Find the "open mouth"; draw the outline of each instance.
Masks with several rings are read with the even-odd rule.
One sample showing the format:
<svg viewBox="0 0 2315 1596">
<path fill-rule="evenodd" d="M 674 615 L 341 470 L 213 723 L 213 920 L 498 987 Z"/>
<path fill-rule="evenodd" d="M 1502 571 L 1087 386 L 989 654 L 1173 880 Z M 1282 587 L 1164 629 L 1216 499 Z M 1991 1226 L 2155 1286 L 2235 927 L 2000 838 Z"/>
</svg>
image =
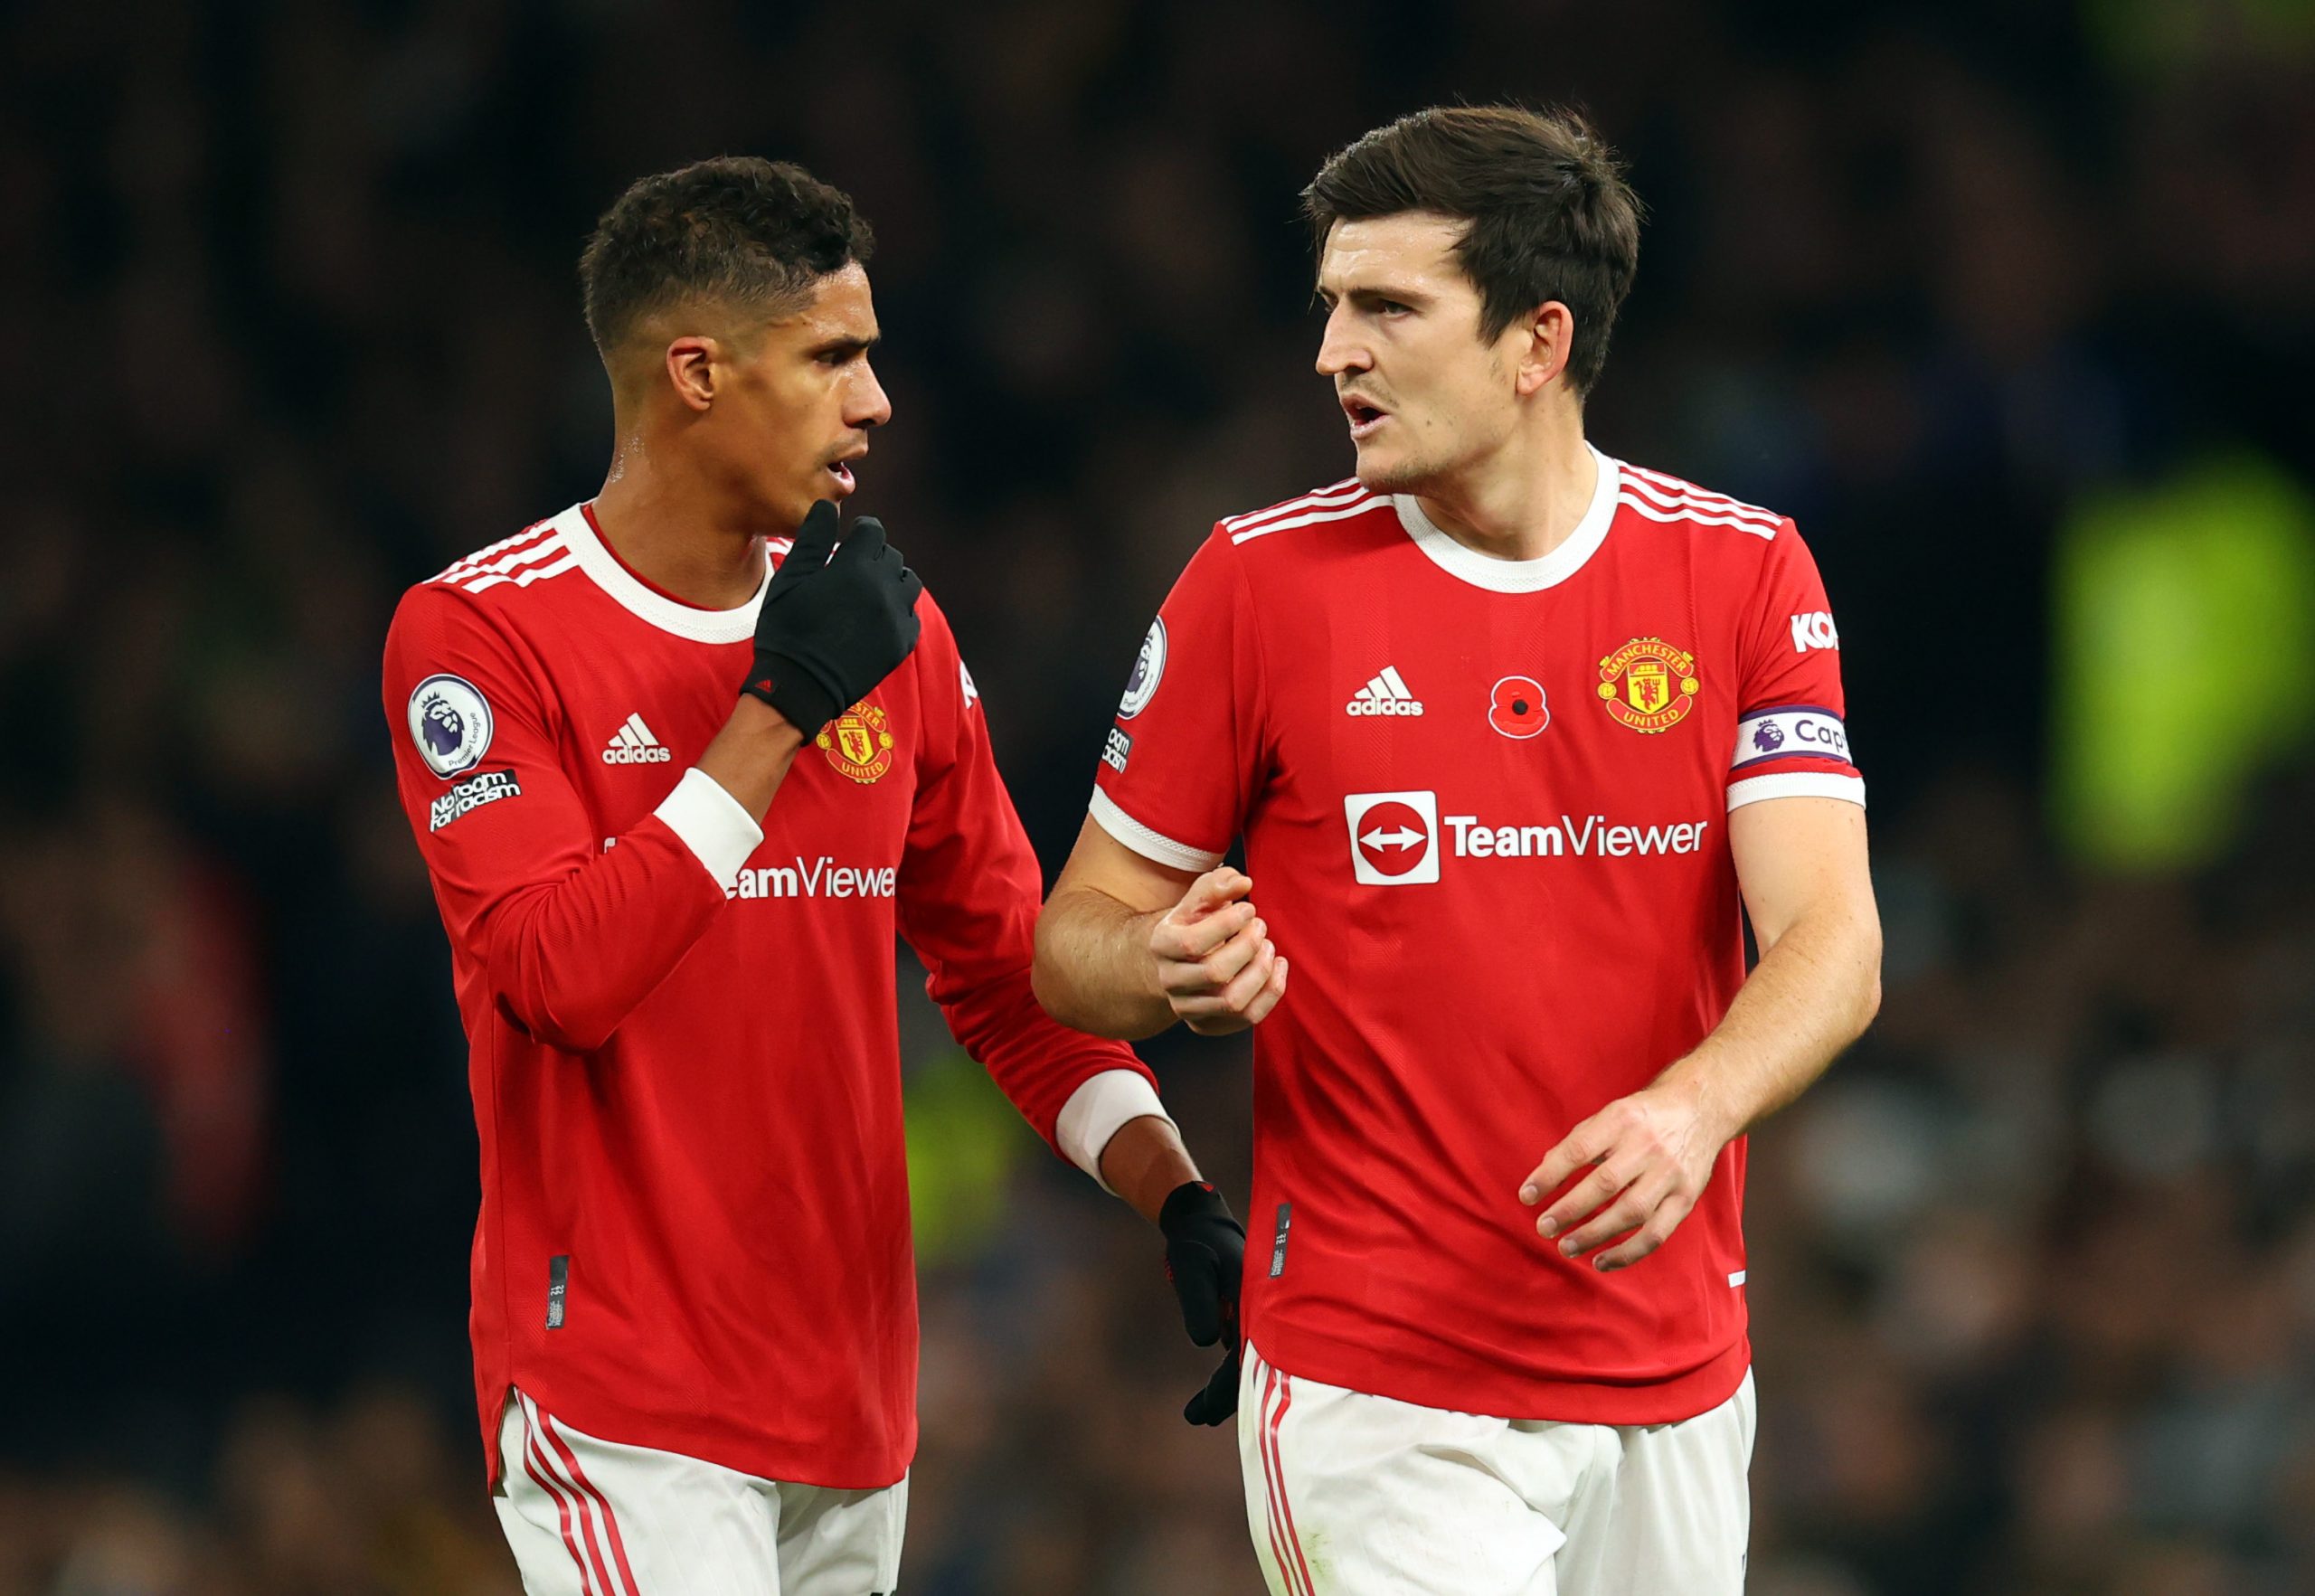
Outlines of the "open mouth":
<svg viewBox="0 0 2315 1596">
<path fill-rule="evenodd" d="M 833 479 L 839 496 L 849 495 L 857 485 L 847 461 L 839 460 L 827 463 L 824 468 Z"/>
<path fill-rule="evenodd" d="M 1362 439 L 1370 435 L 1388 418 L 1388 412 L 1357 396 L 1346 396 L 1342 401 L 1342 407 L 1350 422 L 1350 430 L 1354 439 Z"/>
</svg>

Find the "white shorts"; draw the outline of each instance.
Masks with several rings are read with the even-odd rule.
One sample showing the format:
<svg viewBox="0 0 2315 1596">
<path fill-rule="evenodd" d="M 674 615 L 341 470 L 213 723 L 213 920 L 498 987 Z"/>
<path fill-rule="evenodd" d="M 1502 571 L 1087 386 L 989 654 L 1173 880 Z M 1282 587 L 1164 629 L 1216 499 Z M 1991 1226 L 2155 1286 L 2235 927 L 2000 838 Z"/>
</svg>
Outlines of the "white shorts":
<svg viewBox="0 0 2315 1596">
<path fill-rule="evenodd" d="M 528 1596 L 877 1596 L 896 1590 L 906 1506 L 907 1480 L 879 1490 L 844 1490 L 766 1480 L 682 1455 L 597 1440 L 568 1428 L 516 1391 L 510 1393 L 501 1431 L 502 1485 L 494 1501 Z"/>
<path fill-rule="evenodd" d="M 1743 1586 L 1750 1518 L 1748 1472 L 1755 1427 L 1752 1375 L 1721 1407 L 1678 1423 L 1626 1426 L 1501 1420 L 1423 1407 L 1283 1374 L 1247 1346 L 1237 1422 L 1251 1533 L 1271 1596 L 1734 1596 Z"/>
</svg>

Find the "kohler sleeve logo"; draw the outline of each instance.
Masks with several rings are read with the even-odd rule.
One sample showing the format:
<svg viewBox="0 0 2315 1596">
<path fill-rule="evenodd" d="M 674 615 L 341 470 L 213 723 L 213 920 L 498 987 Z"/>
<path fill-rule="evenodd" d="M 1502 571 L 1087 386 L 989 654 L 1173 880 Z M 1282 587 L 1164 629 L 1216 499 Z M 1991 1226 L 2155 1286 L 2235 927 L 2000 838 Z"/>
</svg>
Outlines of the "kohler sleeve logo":
<svg viewBox="0 0 2315 1596">
<path fill-rule="evenodd" d="M 1822 610 L 1792 615 L 1790 619 L 1791 633 L 1794 652 L 1800 653 L 1815 649 L 1838 651 L 1839 647 L 1838 636 L 1830 613 Z"/>
</svg>

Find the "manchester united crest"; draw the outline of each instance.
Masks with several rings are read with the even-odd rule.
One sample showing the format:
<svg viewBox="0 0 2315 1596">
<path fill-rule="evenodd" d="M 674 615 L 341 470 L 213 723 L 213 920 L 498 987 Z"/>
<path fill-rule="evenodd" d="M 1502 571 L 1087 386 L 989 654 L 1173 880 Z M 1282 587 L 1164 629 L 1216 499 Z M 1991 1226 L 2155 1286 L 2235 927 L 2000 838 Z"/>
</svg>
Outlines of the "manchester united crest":
<svg viewBox="0 0 2315 1596">
<path fill-rule="evenodd" d="M 1609 713 L 1622 724 L 1642 733 L 1658 733 L 1679 722 L 1689 712 L 1701 687 L 1693 654 L 1671 646 L 1659 637 L 1634 638 L 1602 660 L 1598 693 Z"/>
<path fill-rule="evenodd" d="M 814 741 L 838 771 L 856 783 L 870 784 L 883 777 L 891 767 L 894 742 L 884 709 L 865 700 L 855 704 L 819 732 Z"/>
</svg>

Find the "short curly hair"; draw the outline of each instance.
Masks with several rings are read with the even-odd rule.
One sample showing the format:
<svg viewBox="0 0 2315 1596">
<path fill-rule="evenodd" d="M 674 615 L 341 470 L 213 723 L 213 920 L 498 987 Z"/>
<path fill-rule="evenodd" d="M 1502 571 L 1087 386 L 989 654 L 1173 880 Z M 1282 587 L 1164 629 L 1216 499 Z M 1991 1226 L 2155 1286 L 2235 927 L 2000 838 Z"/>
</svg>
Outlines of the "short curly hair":
<svg viewBox="0 0 2315 1596">
<path fill-rule="evenodd" d="M 608 358 L 652 314 L 685 302 L 724 302 L 761 314 L 775 314 L 804 297 L 816 281 L 855 262 L 865 264 L 873 250 L 873 231 L 847 195 L 793 164 L 746 156 L 720 156 L 638 180 L 602 214 L 581 255 L 580 271 L 587 325 L 599 352 Z"/>
<path fill-rule="evenodd" d="M 1575 394 L 1588 394 L 1602 371 L 1613 323 L 1636 275 L 1642 207 L 1624 179 L 1622 164 L 1586 119 L 1573 110 L 1497 105 L 1438 107 L 1417 111 L 1366 134 L 1328 159 L 1302 197 L 1320 250 L 1335 222 L 1425 211 L 1468 222 L 1455 255 L 1483 300 L 1480 336 L 1488 342 L 1543 303 L 1558 299 L 1573 311 L 1575 334 L 1565 371 Z"/>
</svg>

